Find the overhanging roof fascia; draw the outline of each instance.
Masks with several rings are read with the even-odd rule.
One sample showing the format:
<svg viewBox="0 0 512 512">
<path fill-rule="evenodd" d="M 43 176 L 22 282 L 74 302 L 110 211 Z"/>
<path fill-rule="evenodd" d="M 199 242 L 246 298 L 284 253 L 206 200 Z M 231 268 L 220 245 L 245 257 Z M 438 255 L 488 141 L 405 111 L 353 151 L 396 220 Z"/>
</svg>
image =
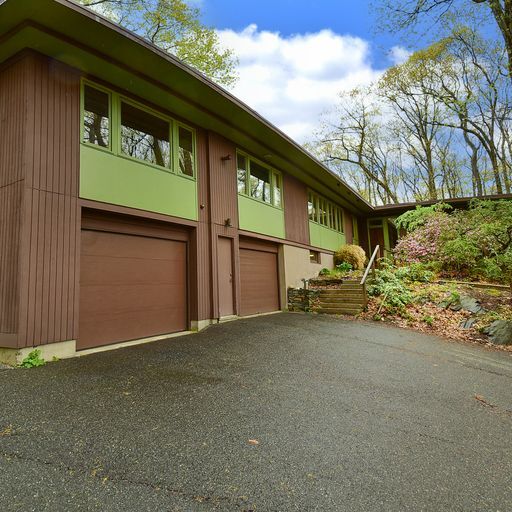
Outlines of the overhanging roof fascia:
<svg viewBox="0 0 512 512">
<path fill-rule="evenodd" d="M 258 156 L 270 155 L 268 163 L 301 179 L 309 186 L 355 213 L 367 214 L 373 211 L 373 207 L 335 174 L 309 154 L 299 145 L 249 107 L 225 90 L 192 68 L 134 34 L 68 0 L 4 0 L 0 5 L 0 63 L 25 48 L 30 48 L 71 65 L 85 73 L 107 79 L 101 75 L 108 66 L 120 86 L 132 92 L 140 91 L 145 87 L 151 94 L 147 99 L 209 130 L 216 131 L 244 149 Z"/>
</svg>

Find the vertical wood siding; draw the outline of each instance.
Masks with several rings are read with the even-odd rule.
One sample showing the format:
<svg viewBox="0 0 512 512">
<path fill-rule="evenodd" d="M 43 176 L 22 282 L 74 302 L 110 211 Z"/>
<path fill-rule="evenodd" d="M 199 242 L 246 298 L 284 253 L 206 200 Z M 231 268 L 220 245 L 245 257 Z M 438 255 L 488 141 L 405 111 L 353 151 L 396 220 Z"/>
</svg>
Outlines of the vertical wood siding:
<svg viewBox="0 0 512 512">
<path fill-rule="evenodd" d="M 232 226 L 238 228 L 238 201 L 236 167 L 236 148 L 233 144 L 215 133 L 209 132 L 209 162 L 210 168 L 211 206 L 212 224 L 224 225 L 226 219 L 231 219 Z M 230 160 L 221 160 L 228 155 L 232 156 Z"/>
<path fill-rule="evenodd" d="M 196 257 L 192 259 L 191 272 L 194 272 L 195 282 L 192 278 L 191 287 L 191 311 L 193 319 L 203 320 L 212 318 L 212 277 L 210 224 L 211 212 L 209 193 L 210 186 L 208 150 L 208 134 L 202 130 L 197 130 L 198 172 L 198 186 L 199 220 L 196 235 L 196 240 L 192 242 L 191 251 Z M 193 263 L 197 264 L 194 270 Z"/>
<path fill-rule="evenodd" d="M 353 242 L 353 217 L 351 213 L 350 213 L 346 210 L 343 211 L 344 226 L 344 230 L 346 242 L 348 244 L 352 244 Z"/>
<path fill-rule="evenodd" d="M 300 243 L 309 244 L 309 226 L 307 208 L 307 187 L 298 180 L 288 175 L 284 175 L 284 197 L 285 219 L 286 239 Z"/>
<path fill-rule="evenodd" d="M 23 150 L 25 141 L 26 117 L 26 103 L 25 92 L 27 72 L 27 64 L 22 61 L 16 61 L 0 72 L 0 333 L 15 335 L 18 331 L 19 295 L 19 263 L 21 232 L 21 211 L 24 185 Z"/>
<path fill-rule="evenodd" d="M 238 247 L 238 201 L 236 167 L 236 145 L 215 133 L 209 131 L 208 136 L 209 198 L 211 225 L 210 234 L 211 260 L 211 283 L 212 289 L 211 318 L 219 318 L 218 254 L 217 247 L 219 236 L 234 238 L 234 281 L 238 284 L 239 274 Z M 239 310 L 239 287 L 235 285 L 235 311 Z M 231 220 L 231 226 L 225 225 L 227 219 Z M 222 160 L 229 155 L 232 159 Z"/>
<path fill-rule="evenodd" d="M 78 314 L 77 307 L 78 288 L 79 228 L 80 224 L 78 200 L 80 103 L 80 82 L 79 75 L 66 66 L 40 56 L 33 55 L 28 57 L 26 146 L 24 154 L 26 169 L 21 262 L 19 346 L 30 346 L 76 339 Z"/>
</svg>

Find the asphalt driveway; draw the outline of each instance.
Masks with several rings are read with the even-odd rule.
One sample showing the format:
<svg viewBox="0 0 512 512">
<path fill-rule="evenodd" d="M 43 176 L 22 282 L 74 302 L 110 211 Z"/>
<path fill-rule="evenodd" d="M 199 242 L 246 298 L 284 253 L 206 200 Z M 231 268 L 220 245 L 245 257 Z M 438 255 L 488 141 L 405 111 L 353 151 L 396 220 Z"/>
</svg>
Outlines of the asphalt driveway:
<svg viewBox="0 0 512 512">
<path fill-rule="evenodd" d="M 51 364 L 31 370 L 0 370 L 0 509 L 4 511 L 207 511 L 211 510 L 258 511 L 394 511 L 403 510 L 506 511 L 512 509 L 512 356 L 449 342 L 403 330 L 302 314 L 278 314 L 215 326 L 199 334 Z"/>
</svg>

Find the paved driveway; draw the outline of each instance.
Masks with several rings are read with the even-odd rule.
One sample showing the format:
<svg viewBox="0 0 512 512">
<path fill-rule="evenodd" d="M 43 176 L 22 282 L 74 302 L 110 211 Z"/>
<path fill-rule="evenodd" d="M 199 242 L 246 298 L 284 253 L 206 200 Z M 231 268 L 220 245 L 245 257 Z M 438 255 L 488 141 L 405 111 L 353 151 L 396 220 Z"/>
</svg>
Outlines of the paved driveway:
<svg viewBox="0 0 512 512">
<path fill-rule="evenodd" d="M 299 314 L 280 314 L 215 326 L 200 334 L 56 363 L 32 370 L 0 370 L 0 509 L 4 511 L 207 511 L 211 510 L 258 511 L 391 511 L 406 510 L 506 511 L 512 508 L 512 357 L 396 329 Z M 475 399 L 476 394 L 494 406 Z"/>
</svg>

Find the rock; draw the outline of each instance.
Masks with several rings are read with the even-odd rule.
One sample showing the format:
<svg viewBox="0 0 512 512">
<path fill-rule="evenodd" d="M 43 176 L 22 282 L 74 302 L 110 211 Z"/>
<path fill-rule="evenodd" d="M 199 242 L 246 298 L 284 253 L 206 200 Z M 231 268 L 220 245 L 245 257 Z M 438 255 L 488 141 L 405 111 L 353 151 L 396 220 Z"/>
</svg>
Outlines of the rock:
<svg viewBox="0 0 512 512">
<path fill-rule="evenodd" d="M 475 323 L 476 322 L 476 318 L 471 317 L 465 320 L 460 323 L 460 327 L 463 329 L 471 329 Z"/>
<path fill-rule="evenodd" d="M 469 296 L 461 296 L 460 301 L 461 308 L 470 312 L 474 314 L 477 314 L 483 312 L 484 310 L 479 301 Z"/>
<path fill-rule="evenodd" d="M 496 320 L 488 327 L 483 332 L 488 335 L 492 343 L 499 345 L 512 345 L 512 321 L 500 320 Z"/>
</svg>

